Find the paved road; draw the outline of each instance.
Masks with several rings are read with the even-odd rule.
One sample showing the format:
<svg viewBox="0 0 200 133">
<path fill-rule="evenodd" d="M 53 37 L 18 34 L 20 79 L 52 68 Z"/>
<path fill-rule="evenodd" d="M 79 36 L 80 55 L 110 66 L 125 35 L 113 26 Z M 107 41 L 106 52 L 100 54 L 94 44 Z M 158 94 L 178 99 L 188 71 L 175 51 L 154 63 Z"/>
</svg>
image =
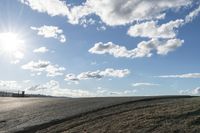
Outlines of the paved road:
<svg viewBox="0 0 200 133">
<path fill-rule="evenodd" d="M 143 99 L 145 98 L 140 97 L 121 97 L 115 98 L 109 97 L 111 98 L 0 98 L 0 133 L 14 132 L 21 131 L 29 127 L 40 125 L 54 121 L 60 120 L 68 118 L 79 115 L 80 114 L 99 109 L 107 107 L 114 105 L 136 100 Z"/>
</svg>

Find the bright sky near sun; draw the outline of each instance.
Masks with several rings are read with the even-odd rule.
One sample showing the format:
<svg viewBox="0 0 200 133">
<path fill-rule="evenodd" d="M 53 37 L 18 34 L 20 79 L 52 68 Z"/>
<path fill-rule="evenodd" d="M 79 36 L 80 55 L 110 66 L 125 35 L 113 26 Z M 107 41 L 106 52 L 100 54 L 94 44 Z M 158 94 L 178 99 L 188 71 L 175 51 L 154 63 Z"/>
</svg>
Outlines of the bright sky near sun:
<svg viewBox="0 0 200 133">
<path fill-rule="evenodd" d="M 81 97 L 100 96 L 128 96 L 151 95 L 174 95 L 185 94 L 196 95 L 200 94 L 200 36 L 200 2 L 196 0 L 110 0 L 18 0 L 0 0 L 0 51 L 0 91 L 12 91 L 25 90 L 27 93 L 60 96 Z"/>
</svg>

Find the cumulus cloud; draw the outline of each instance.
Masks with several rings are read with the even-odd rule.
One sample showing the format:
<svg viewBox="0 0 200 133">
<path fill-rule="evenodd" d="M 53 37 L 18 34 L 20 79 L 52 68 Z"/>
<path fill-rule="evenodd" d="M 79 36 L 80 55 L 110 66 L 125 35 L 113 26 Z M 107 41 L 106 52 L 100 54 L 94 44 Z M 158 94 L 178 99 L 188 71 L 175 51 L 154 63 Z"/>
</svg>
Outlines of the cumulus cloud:
<svg viewBox="0 0 200 133">
<path fill-rule="evenodd" d="M 91 18 L 89 19 L 84 18 L 82 19 L 81 19 L 79 23 L 81 24 L 79 25 L 81 25 L 85 28 L 89 25 L 94 25 L 96 21 L 95 20 Z"/>
<path fill-rule="evenodd" d="M 46 13 L 51 16 L 66 16 L 69 12 L 68 8 L 65 2 L 60 0 L 44 0 L 46 1 L 40 0 L 20 0 L 20 2 L 29 6 L 34 10 L 35 10 L 42 13 Z"/>
<path fill-rule="evenodd" d="M 121 57 L 132 58 L 148 56 L 149 57 L 150 55 L 151 57 L 150 52 L 152 48 L 146 45 L 143 45 L 142 43 L 137 46 L 139 47 L 131 50 L 128 50 L 126 47 L 115 44 L 111 42 L 106 43 L 100 42 L 99 42 L 95 44 L 94 45 L 93 47 L 89 49 L 89 52 L 93 54 L 109 54 L 114 56 L 115 57 Z"/>
<path fill-rule="evenodd" d="M 95 96 L 101 96 L 99 97 L 104 96 L 132 96 L 138 91 L 134 90 L 130 89 L 132 90 L 115 91 L 111 91 L 113 90 L 107 88 L 97 87 L 96 90 L 95 94 L 97 95 Z"/>
<path fill-rule="evenodd" d="M 181 90 L 178 92 L 182 95 L 200 95 L 200 87 L 196 87 L 198 88 L 187 90 Z"/>
<path fill-rule="evenodd" d="M 137 47 L 133 49 L 129 50 L 127 50 L 127 48 L 123 46 L 118 45 L 111 42 L 105 43 L 105 44 L 101 42 L 96 43 L 93 47 L 89 49 L 89 52 L 93 54 L 109 54 L 114 56 L 115 57 L 121 57 L 132 58 L 147 57 L 151 57 L 153 53 L 151 52 L 155 51 L 158 53 L 156 54 L 165 55 L 169 53 L 169 52 L 173 51 L 177 48 L 181 46 L 184 41 L 182 40 L 177 39 L 163 40 L 156 39 L 152 39 L 149 41 L 143 41 L 137 45 Z"/>
<path fill-rule="evenodd" d="M 61 87 L 59 82 L 54 80 L 52 80 L 48 82 L 43 84 L 30 86 L 26 91 L 28 91 L 28 93 L 35 94 L 41 94 L 55 96 L 59 96 L 76 97 L 90 97 L 95 95 L 93 93 L 86 90 L 76 89 L 70 89 L 65 87 Z"/>
<path fill-rule="evenodd" d="M 112 96 L 130 96 L 136 93 L 136 90 L 132 90 L 112 91 L 112 89 L 109 89 L 100 87 L 94 88 L 91 90 L 77 89 L 69 88 L 61 86 L 59 82 L 55 80 L 51 80 L 45 83 L 43 83 L 35 85 L 30 82 L 18 81 L 6 81 L 0 80 L 0 91 L 16 92 L 17 93 L 19 91 L 25 91 L 27 95 L 28 94 L 37 94 L 54 96 L 58 96 L 75 97 L 93 97 Z"/>
<path fill-rule="evenodd" d="M 136 48 L 129 50 L 126 47 L 115 44 L 111 42 L 105 43 L 100 42 L 96 43 L 93 47 L 89 49 L 89 52 L 93 54 L 109 54 L 114 56 L 115 57 L 137 58 L 140 57 L 152 57 L 154 50 L 157 54 L 162 55 L 166 55 L 170 52 L 174 51 L 175 50 L 179 47 L 181 47 L 185 40 L 181 40 L 176 38 L 177 34 L 177 29 L 184 25 L 190 21 L 198 15 L 200 11 L 198 7 L 188 15 L 184 19 L 180 19 L 174 20 L 164 24 L 158 25 L 158 21 L 150 20 L 152 21 L 145 21 L 141 23 L 139 23 L 130 27 L 127 33 L 131 36 L 136 37 L 146 37 L 152 39 L 148 41 L 143 41 L 138 44 Z"/>
<path fill-rule="evenodd" d="M 52 80 L 50 81 L 42 84 L 29 86 L 26 90 L 27 93 L 36 94 L 41 94 L 55 96 L 59 96 L 76 97 L 94 97 L 111 96 L 131 96 L 136 93 L 136 90 L 128 90 L 116 91 L 112 91 L 112 89 L 103 88 L 101 87 L 93 88 L 92 91 L 80 89 L 72 89 L 64 87 L 61 87 L 60 83 L 58 81 Z"/>
<path fill-rule="evenodd" d="M 90 15 L 94 14 L 100 18 L 105 24 L 112 26 L 129 24 L 138 21 L 150 20 L 155 19 L 159 19 L 164 18 L 165 14 L 164 12 L 170 9 L 178 9 L 189 5 L 194 1 L 190 0 L 158 0 L 160 1 L 155 0 L 151 1 L 147 0 L 131 0 L 133 1 L 127 0 L 117 0 L 119 1 L 113 0 L 87 0 L 80 5 L 75 6 L 67 5 L 64 1 L 58 0 L 47 0 L 43 1 L 37 0 L 19 0 L 22 1 L 20 2 L 29 6 L 34 10 L 40 12 L 49 14 L 51 16 L 65 16 L 67 17 L 69 22 L 73 24 L 77 24 L 80 23 L 81 19 L 83 19 Z"/>
<path fill-rule="evenodd" d="M 30 81 L 29 83 L 22 81 L 12 81 L 0 80 L 0 91 L 11 92 L 12 92 L 18 93 L 18 91 L 25 91 L 27 95 L 28 94 L 40 94 L 44 95 L 59 96 L 76 97 L 88 97 L 95 96 L 96 94 L 86 90 L 78 89 L 70 89 L 65 87 L 61 87 L 59 82 L 54 80 L 51 80 L 45 83 L 37 84 L 39 85 L 33 85 Z"/>
<path fill-rule="evenodd" d="M 33 52 L 36 53 L 45 53 L 49 51 L 50 50 L 45 47 L 39 47 L 41 48 L 34 49 Z"/>
<path fill-rule="evenodd" d="M 166 39 L 171 38 L 175 38 L 177 33 L 177 29 L 182 26 L 190 22 L 196 17 L 197 17 L 200 12 L 200 5 L 198 8 L 192 11 L 183 19 L 181 19 L 173 20 L 169 22 L 164 24 L 158 25 L 158 21 L 150 20 L 152 21 L 147 21 L 140 23 L 134 25 L 130 27 L 127 33 L 129 35 L 135 37 L 139 37 L 156 38 L 162 38 Z"/>
<path fill-rule="evenodd" d="M 175 29 L 179 28 L 182 24 L 183 26 L 184 20 L 180 19 L 177 20 L 168 22 L 168 23 L 160 25 L 157 24 L 157 21 L 151 21 L 138 24 L 135 25 L 130 27 L 127 33 L 128 33 L 128 35 L 135 37 L 140 37 L 157 38 L 172 38 L 176 37 L 176 31 Z"/>
<path fill-rule="evenodd" d="M 157 77 L 166 78 L 200 78 L 200 73 L 187 73 L 187 74 L 173 75 L 165 75 L 159 76 Z"/>
<path fill-rule="evenodd" d="M 128 90 L 114 91 L 112 89 L 104 88 L 100 87 L 94 88 L 92 90 L 74 89 L 65 87 L 61 87 L 60 83 L 58 81 L 54 80 L 50 80 L 50 81 L 36 85 L 28 84 L 23 82 L 17 81 L 0 81 L 0 88 L 3 92 L 2 86 L 5 88 L 9 86 L 12 88 L 11 92 L 17 92 L 18 90 L 22 91 L 22 90 L 26 91 L 26 94 L 38 94 L 55 96 L 59 96 L 74 97 L 93 97 L 112 96 L 131 96 L 136 93 L 136 90 L 131 90 L 133 89 Z M 7 89 L 3 91 L 10 91 Z M 5 84 L 7 85 L 4 85 Z M 14 84 L 16 85 L 13 85 Z"/>
<path fill-rule="evenodd" d="M 198 15 L 200 11 L 200 7 L 198 7 L 198 8 L 191 12 L 183 19 L 180 19 L 174 20 L 164 24 L 158 25 L 158 21 L 151 20 L 151 21 L 144 22 L 136 24 L 130 27 L 127 33 L 129 35 L 135 37 L 143 37 L 150 38 L 151 40 L 147 42 L 144 41 L 137 45 L 140 46 L 145 46 L 145 50 L 140 48 L 139 53 L 141 53 L 142 57 L 145 56 L 149 57 L 153 54 L 151 52 L 154 48 L 157 52 L 157 54 L 164 55 L 168 54 L 167 53 L 172 51 L 181 46 L 184 42 L 184 40 L 176 39 L 177 33 L 177 29 L 186 24 L 190 22 Z M 163 40 L 159 42 L 158 40 Z M 167 44 L 162 44 L 165 43 Z M 147 47 L 150 46 L 152 47 Z"/>
<path fill-rule="evenodd" d="M 116 70 L 118 69 L 108 68 L 106 69 L 105 70 L 100 72 L 99 74 L 104 76 L 105 77 L 113 77 L 122 78 L 128 75 L 129 73 L 130 75 L 130 71 L 128 69 Z"/>
<path fill-rule="evenodd" d="M 16 91 L 21 89 L 22 88 L 21 85 L 18 84 L 17 81 L 8 81 L 0 80 L 0 91 L 11 91 L 15 90 Z"/>
<path fill-rule="evenodd" d="M 128 69 L 116 70 L 118 69 L 108 68 L 102 71 L 98 70 L 97 71 L 93 71 L 83 72 L 77 75 L 73 74 L 67 74 L 65 78 L 66 81 L 70 81 L 77 82 L 81 80 L 94 79 L 102 79 L 104 77 L 109 77 L 122 78 L 128 75 L 129 73 L 130 75 L 130 71 Z"/>
<path fill-rule="evenodd" d="M 164 14 L 163 12 L 169 9 L 178 9 L 183 6 L 187 6 L 187 5 L 191 4 L 192 0 L 163 0 L 156 1 L 156 0 L 151 1 L 147 0 L 131 0 L 133 1 L 125 0 L 117 0 L 119 1 L 113 0 L 87 0 L 86 2 L 79 6 L 75 7 L 72 8 L 71 13 L 73 19 L 69 18 L 72 23 L 77 23 L 79 19 L 88 15 L 93 14 L 94 14 L 100 17 L 103 22 L 110 26 L 123 25 L 135 22 L 136 21 L 150 20 L 154 19 L 163 18 Z M 80 11 L 84 13 L 78 14 L 76 13 Z M 74 8 L 77 10 L 73 11 L 73 9 Z"/>
<path fill-rule="evenodd" d="M 63 35 L 63 31 L 62 29 L 58 29 L 60 28 L 55 26 L 49 26 L 45 25 L 41 27 L 31 27 L 32 30 L 38 31 L 38 32 L 37 34 L 46 38 L 53 38 L 57 39 L 62 43 L 66 42 L 66 38 L 64 34 Z"/>
<path fill-rule="evenodd" d="M 200 11 L 200 6 L 188 14 L 185 18 L 185 23 L 189 23 L 189 22 L 193 21 L 193 19 L 199 15 Z"/>
<path fill-rule="evenodd" d="M 193 94 L 198 95 L 200 94 L 200 87 L 195 88 L 192 92 Z"/>
<path fill-rule="evenodd" d="M 48 77 L 53 77 L 63 75 L 63 71 L 65 71 L 65 68 L 63 67 L 58 66 L 60 65 L 55 64 L 55 65 L 48 61 L 38 60 L 40 61 L 34 62 L 35 61 L 30 61 L 30 62 L 22 66 L 22 69 L 26 70 L 30 70 L 33 73 L 37 73 L 35 74 L 39 75 L 43 72 L 46 72 Z"/>
<path fill-rule="evenodd" d="M 22 3 L 29 6 L 32 9 L 37 11 L 41 13 L 46 13 L 51 16 L 62 16 L 67 17 L 69 22 L 73 24 L 78 23 L 84 26 L 87 26 L 85 25 L 93 23 L 91 18 L 90 17 L 88 21 L 86 18 L 86 15 L 90 14 L 91 10 L 90 12 L 91 9 L 83 7 L 84 6 L 74 6 L 73 8 L 69 8 L 72 7 L 64 1 L 62 0 L 47 0 L 43 1 L 39 0 L 18 0 Z"/>
<path fill-rule="evenodd" d="M 99 31 L 105 31 L 107 28 L 105 26 L 101 26 L 96 28 L 98 32 Z"/>
<path fill-rule="evenodd" d="M 151 86 L 159 86 L 159 84 L 150 83 L 144 82 L 140 82 L 142 83 L 133 83 L 132 86 L 134 87 L 138 87 Z"/>
<path fill-rule="evenodd" d="M 156 48 L 157 52 L 157 54 L 162 55 L 166 55 L 170 52 L 174 51 L 175 50 L 179 47 L 181 47 L 184 42 L 184 40 L 176 39 L 172 39 L 168 40 L 163 42 L 162 41 L 160 45 L 158 44 Z M 165 44 L 162 44 L 163 43 Z"/>
</svg>

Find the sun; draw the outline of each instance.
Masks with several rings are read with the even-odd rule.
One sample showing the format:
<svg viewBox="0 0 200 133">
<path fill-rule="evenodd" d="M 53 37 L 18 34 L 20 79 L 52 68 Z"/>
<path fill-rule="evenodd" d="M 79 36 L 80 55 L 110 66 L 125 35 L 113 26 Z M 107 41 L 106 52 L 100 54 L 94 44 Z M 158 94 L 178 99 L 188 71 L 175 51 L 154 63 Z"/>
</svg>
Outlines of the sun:
<svg viewBox="0 0 200 133">
<path fill-rule="evenodd" d="M 0 33 L 0 52 L 1 56 L 3 54 L 4 56 L 7 55 L 14 60 L 18 62 L 18 61 L 24 57 L 23 50 L 24 52 L 24 40 L 20 38 L 20 37 L 17 33 L 11 32 L 7 32 L 3 33 Z"/>
<path fill-rule="evenodd" d="M 8 32 L 6 33 L 1 33 L 0 36 L 0 45 L 1 51 L 8 53 L 11 53 L 16 52 L 21 49 L 21 45 L 25 42 L 21 39 L 20 39 L 16 33 Z"/>
</svg>

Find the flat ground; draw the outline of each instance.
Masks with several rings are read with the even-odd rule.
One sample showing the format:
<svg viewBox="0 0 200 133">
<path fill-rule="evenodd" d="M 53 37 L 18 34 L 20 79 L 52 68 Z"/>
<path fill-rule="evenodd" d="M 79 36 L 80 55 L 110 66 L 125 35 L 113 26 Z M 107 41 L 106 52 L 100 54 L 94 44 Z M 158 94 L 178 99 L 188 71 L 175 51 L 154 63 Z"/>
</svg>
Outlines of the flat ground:
<svg viewBox="0 0 200 133">
<path fill-rule="evenodd" d="M 71 98 L 0 98 L 0 132 L 25 132 L 52 133 L 56 132 L 73 133 L 111 133 L 115 133 L 119 132 L 123 133 L 152 132 L 181 132 L 200 132 L 200 98 L 196 97 L 182 96 L 183 97 L 171 96 L 166 96 L 164 97 L 141 97 L 107 98 L 79 98 L 75 99 Z"/>
</svg>

